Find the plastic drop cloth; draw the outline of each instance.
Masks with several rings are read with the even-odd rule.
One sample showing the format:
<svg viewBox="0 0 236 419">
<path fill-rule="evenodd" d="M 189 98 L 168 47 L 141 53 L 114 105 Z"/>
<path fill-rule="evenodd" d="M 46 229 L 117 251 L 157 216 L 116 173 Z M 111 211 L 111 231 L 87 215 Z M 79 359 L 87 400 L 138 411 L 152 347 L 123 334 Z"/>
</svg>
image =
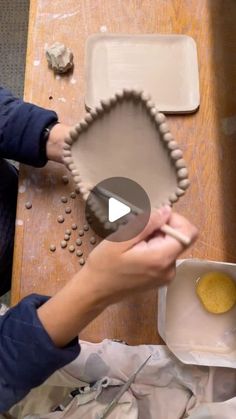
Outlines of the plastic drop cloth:
<svg viewBox="0 0 236 419">
<path fill-rule="evenodd" d="M 21 402 L 11 409 L 10 413 L 14 418 L 41 419 L 79 419 L 98 419 L 100 414 L 113 398 L 122 385 L 145 360 L 149 355 L 153 355 L 148 363 L 136 378 L 128 391 L 123 395 L 118 404 L 108 417 L 112 419 L 178 419 L 182 418 L 197 419 L 236 419 L 236 370 L 228 368 L 205 367 L 182 364 L 165 346 L 150 345 L 130 346 L 108 340 L 105 340 L 97 345 L 80 341 L 82 350 L 78 358 L 62 370 L 55 373 L 41 386 L 34 390 Z"/>
</svg>

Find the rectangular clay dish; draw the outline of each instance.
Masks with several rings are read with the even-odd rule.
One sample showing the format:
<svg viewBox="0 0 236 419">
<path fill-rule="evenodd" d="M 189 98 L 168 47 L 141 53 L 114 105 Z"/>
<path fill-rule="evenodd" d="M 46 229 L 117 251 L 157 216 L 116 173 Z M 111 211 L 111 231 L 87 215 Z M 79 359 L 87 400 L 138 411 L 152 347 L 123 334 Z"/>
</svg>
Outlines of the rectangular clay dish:
<svg viewBox="0 0 236 419">
<path fill-rule="evenodd" d="M 87 109 L 95 108 L 99 103 L 101 99 L 107 99 L 120 89 L 127 88 L 138 88 L 150 93 L 155 104 L 159 110 L 168 113 L 188 113 L 196 111 L 200 103 L 198 65 L 196 43 L 191 37 L 184 35 L 143 35 L 97 34 L 89 37 L 86 46 L 86 85 L 85 104 Z"/>
<path fill-rule="evenodd" d="M 161 336 L 171 351 L 185 364 L 193 364 L 209 366 L 236 368 L 236 329 L 235 325 L 236 311 L 236 306 L 229 311 L 223 314 L 212 314 L 207 312 L 204 308 L 196 294 L 196 282 L 198 278 L 207 272 L 212 271 L 218 271 L 227 273 L 236 280 L 236 264 L 194 259 L 178 261 L 176 278 L 168 288 L 164 287 L 159 291 L 158 300 L 158 330 Z"/>
</svg>

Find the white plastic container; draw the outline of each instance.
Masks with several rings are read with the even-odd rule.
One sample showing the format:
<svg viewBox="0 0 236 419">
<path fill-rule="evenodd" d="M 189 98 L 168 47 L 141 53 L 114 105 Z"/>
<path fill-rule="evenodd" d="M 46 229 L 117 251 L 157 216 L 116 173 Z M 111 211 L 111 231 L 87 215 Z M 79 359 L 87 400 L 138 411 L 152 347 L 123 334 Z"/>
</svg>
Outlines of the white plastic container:
<svg viewBox="0 0 236 419">
<path fill-rule="evenodd" d="M 220 271 L 230 274 L 236 282 L 236 264 L 209 261 L 193 259 L 178 260 L 176 278 L 168 288 L 165 287 L 159 290 L 158 303 L 158 329 L 159 333 L 169 348 L 183 363 L 212 366 L 220 366 L 236 368 L 236 306 L 226 313 L 222 314 L 213 314 L 209 313 L 205 310 L 196 293 L 196 285 L 198 278 L 208 271 Z"/>
</svg>

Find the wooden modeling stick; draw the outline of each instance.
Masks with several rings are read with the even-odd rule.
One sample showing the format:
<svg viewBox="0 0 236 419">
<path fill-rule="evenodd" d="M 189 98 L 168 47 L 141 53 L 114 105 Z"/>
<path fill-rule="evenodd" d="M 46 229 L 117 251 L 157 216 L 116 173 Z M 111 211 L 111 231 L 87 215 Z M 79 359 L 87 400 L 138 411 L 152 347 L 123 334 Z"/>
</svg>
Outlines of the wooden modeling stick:
<svg viewBox="0 0 236 419">
<path fill-rule="evenodd" d="M 179 242 L 185 246 L 187 246 L 190 244 L 191 240 L 189 237 L 175 229 L 167 224 L 164 224 L 160 229 L 163 233 L 168 235 L 174 238 L 179 241 Z"/>
</svg>

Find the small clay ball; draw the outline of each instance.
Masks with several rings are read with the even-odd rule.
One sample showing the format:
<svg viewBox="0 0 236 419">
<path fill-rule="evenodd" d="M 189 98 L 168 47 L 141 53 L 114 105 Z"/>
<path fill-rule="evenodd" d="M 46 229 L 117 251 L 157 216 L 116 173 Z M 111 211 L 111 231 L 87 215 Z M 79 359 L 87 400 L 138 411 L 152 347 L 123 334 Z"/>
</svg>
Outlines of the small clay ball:
<svg viewBox="0 0 236 419">
<path fill-rule="evenodd" d="M 65 209 L 65 213 L 68 214 L 72 213 L 71 212 L 71 208 L 70 207 L 66 207 Z"/>
<path fill-rule="evenodd" d="M 79 257 L 81 257 L 83 255 L 83 251 L 79 249 L 79 250 L 76 251 L 76 255 Z"/>
<path fill-rule="evenodd" d="M 168 143 L 169 142 L 173 140 L 173 137 L 171 133 L 168 132 L 163 135 L 163 140 Z"/>
<path fill-rule="evenodd" d="M 180 179 L 184 179 L 188 176 L 188 172 L 187 168 L 182 168 L 177 171 L 177 175 Z"/>
<path fill-rule="evenodd" d="M 88 126 L 87 122 L 83 119 L 80 121 L 80 125 L 84 131 L 85 130 L 89 127 Z"/>
<path fill-rule="evenodd" d="M 69 234 L 65 234 L 64 236 L 64 240 L 67 241 L 71 240 L 70 239 L 70 235 Z"/>
<path fill-rule="evenodd" d="M 180 180 L 178 186 L 179 184 L 179 187 L 185 190 L 186 189 L 189 187 L 190 183 L 189 179 L 182 179 L 184 180 Z"/>
<path fill-rule="evenodd" d="M 50 245 L 50 250 L 51 252 L 55 252 L 56 248 L 57 247 L 53 244 Z"/>
<path fill-rule="evenodd" d="M 159 129 L 162 134 L 164 134 L 168 132 L 169 130 L 168 125 L 164 122 L 160 124 Z"/>
<path fill-rule="evenodd" d="M 176 168 L 185 168 L 186 167 L 186 163 L 184 159 L 180 159 L 176 161 L 175 164 Z"/>
<path fill-rule="evenodd" d="M 86 223 L 83 227 L 84 231 L 88 231 L 89 229 L 89 227 Z"/>
<path fill-rule="evenodd" d="M 73 229 L 71 230 L 76 230 L 77 228 L 77 224 L 73 223 L 75 224 L 72 224 L 71 228 Z"/>
<path fill-rule="evenodd" d="M 61 244 L 61 248 L 66 248 L 67 246 L 67 242 L 64 240 L 62 240 L 60 244 Z"/>
<path fill-rule="evenodd" d="M 71 233 L 71 230 L 70 229 L 66 229 L 65 234 L 69 235 L 70 237 Z"/>
<path fill-rule="evenodd" d="M 78 246 L 82 245 L 82 241 L 79 237 L 77 240 L 76 238 L 76 245 L 78 245 Z"/>
<path fill-rule="evenodd" d="M 79 259 L 79 262 L 81 266 L 85 264 L 85 262 L 84 258 L 80 258 L 82 259 Z"/>
<path fill-rule="evenodd" d="M 80 235 L 78 236 L 83 236 L 84 235 L 84 231 L 83 230 L 79 230 L 78 234 Z"/>
<path fill-rule="evenodd" d="M 178 197 L 184 195 L 185 193 L 185 191 L 180 188 L 177 188 L 176 190 L 176 194 Z"/>
<path fill-rule="evenodd" d="M 150 110 L 151 115 L 152 115 L 154 118 L 157 113 L 159 111 L 154 107 L 153 106 Z"/>
<path fill-rule="evenodd" d="M 63 223 L 64 221 L 64 217 L 61 215 L 60 214 L 57 218 L 57 220 L 59 223 Z"/>
<path fill-rule="evenodd" d="M 96 242 L 96 238 L 95 237 L 91 237 L 90 239 L 90 243 L 94 245 Z"/>
<path fill-rule="evenodd" d="M 141 95 L 142 100 L 146 101 L 146 102 L 150 100 L 150 95 L 144 92 L 142 92 Z"/>
<path fill-rule="evenodd" d="M 101 103 L 104 109 L 108 109 L 109 111 L 110 105 L 110 100 L 108 99 L 103 99 L 102 98 Z"/>
<path fill-rule="evenodd" d="M 168 148 L 171 150 L 177 149 L 178 147 L 178 143 L 177 145 L 176 141 L 171 141 L 169 142 L 168 143 Z"/>
<path fill-rule="evenodd" d="M 75 141 L 77 139 L 78 135 L 76 128 L 76 126 L 74 130 L 73 128 L 70 132 L 70 136 L 73 141 Z M 70 150 L 70 147 L 69 148 Z"/>
<path fill-rule="evenodd" d="M 67 197 L 63 196 L 61 198 L 61 202 L 63 203 L 67 203 L 68 201 Z"/>
<path fill-rule="evenodd" d="M 75 250 L 75 247 L 72 245 L 69 246 L 69 250 L 72 254 Z"/>
<path fill-rule="evenodd" d="M 76 194 L 80 194 L 80 190 L 79 186 L 76 186 L 75 190 Z"/>
<path fill-rule="evenodd" d="M 182 158 L 183 154 L 181 150 L 179 149 L 178 149 L 171 151 L 171 154 L 170 154 L 172 158 L 172 159 L 177 160 L 181 158 Z"/>
<path fill-rule="evenodd" d="M 154 102 L 151 101 L 153 100 L 148 100 L 147 103 L 147 107 L 151 109 L 153 109 L 155 106 Z"/>
<path fill-rule="evenodd" d="M 155 119 L 158 124 L 162 124 L 165 120 L 165 115 L 162 113 L 158 112 L 155 117 Z"/>
<path fill-rule="evenodd" d="M 29 201 L 25 203 L 25 208 L 27 209 L 31 209 L 32 207 L 32 203 Z"/>
<path fill-rule="evenodd" d="M 174 193 L 172 193 L 169 197 L 170 202 L 174 203 L 175 202 L 179 199 L 178 198 L 176 194 Z"/>
<path fill-rule="evenodd" d="M 77 198 L 76 197 L 76 193 L 75 192 L 71 192 L 70 197 L 73 199 Z"/>
<path fill-rule="evenodd" d="M 68 176 L 64 175 L 62 176 L 62 180 L 64 184 L 68 184 L 69 182 Z"/>
<path fill-rule="evenodd" d="M 85 116 L 85 118 L 84 118 L 86 122 L 91 122 L 93 119 L 92 115 L 89 113 L 88 112 Z"/>
</svg>

